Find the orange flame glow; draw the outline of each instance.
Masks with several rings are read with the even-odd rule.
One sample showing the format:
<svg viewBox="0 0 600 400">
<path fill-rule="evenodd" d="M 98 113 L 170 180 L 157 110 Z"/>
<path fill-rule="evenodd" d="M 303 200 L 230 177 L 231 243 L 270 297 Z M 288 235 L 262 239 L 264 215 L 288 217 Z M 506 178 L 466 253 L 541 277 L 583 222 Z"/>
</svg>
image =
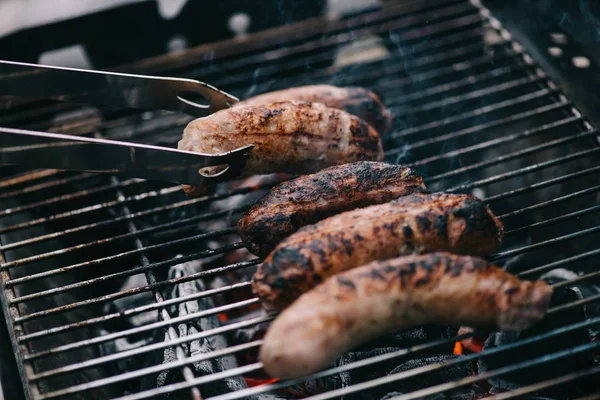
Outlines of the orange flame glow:
<svg viewBox="0 0 600 400">
<path fill-rule="evenodd" d="M 277 382 L 278 380 L 277 378 L 267 379 L 257 379 L 248 377 L 244 377 L 244 379 L 248 387 L 252 387 L 269 384 Z"/>
</svg>

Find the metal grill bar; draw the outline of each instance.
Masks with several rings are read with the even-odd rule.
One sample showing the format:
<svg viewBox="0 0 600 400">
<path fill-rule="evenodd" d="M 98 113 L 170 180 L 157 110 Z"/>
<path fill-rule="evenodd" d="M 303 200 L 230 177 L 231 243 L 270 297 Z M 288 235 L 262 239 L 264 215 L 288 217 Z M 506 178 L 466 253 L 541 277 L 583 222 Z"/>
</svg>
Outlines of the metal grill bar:
<svg viewBox="0 0 600 400">
<path fill-rule="evenodd" d="M 84 384 L 74 386 L 48 395 L 52 397 L 58 397 L 73 393 L 81 392 L 133 379 L 179 367 L 188 366 L 197 362 L 204 361 L 229 355 L 239 352 L 256 348 L 262 344 L 262 339 L 244 344 L 229 347 L 229 348 L 195 356 L 191 356 L 184 360 L 171 362 L 149 367 L 119 375 L 94 381 Z M 31 379 L 36 379 L 39 377 L 35 376 Z"/>
<path fill-rule="evenodd" d="M 109 356 L 99 357 L 92 361 L 78 363 L 37 374 L 30 379 L 35 380 L 52 376 L 57 374 L 76 371 L 81 369 L 88 368 L 110 361 L 129 357 L 133 355 L 138 355 L 154 349 L 154 345 L 149 345 L 132 350 L 136 353 L 129 351 L 114 354 Z M 148 329 L 153 329 L 157 327 L 166 326 L 164 322 L 159 322 L 139 328 L 135 328 L 128 331 L 123 331 L 113 334 L 79 342 L 35 354 L 27 359 L 36 358 L 71 350 L 85 346 L 95 344 L 125 336 L 133 332 L 138 333 Z M 249 305 L 257 303 L 258 299 L 254 298 L 249 300 L 226 306 L 218 307 L 181 318 L 175 318 L 171 320 L 171 324 L 218 313 L 237 308 L 246 307 Z M 175 344 L 188 343 L 198 338 L 197 335 L 213 335 L 222 332 L 221 328 L 216 328 L 211 330 L 188 336 L 182 339 L 172 340 Z M 370 364 L 387 360 L 391 357 L 394 358 L 400 356 L 403 351 L 399 351 L 372 358 L 368 360 Z M 571 308 L 574 304 L 582 305 L 577 301 L 566 305 L 549 310 L 548 314 L 564 311 L 566 309 Z M 462 335 L 448 340 L 455 341 L 470 337 L 477 333 L 473 333 L 468 336 Z M 423 350 L 425 347 L 421 346 L 417 346 L 409 349 L 411 353 Z M 351 363 L 350 365 L 354 365 L 354 369 L 358 368 L 363 365 Z M 447 340 L 436 342 L 439 344 L 447 343 Z M 593 320 L 596 323 L 600 322 L 600 317 Z M 480 354 L 494 354 L 492 353 L 477 353 Z M 162 343 L 168 347 L 169 343 Z M 557 284 L 556 286 L 562 286 L 562 284 Z M 542 340 L 541 336 L 540 338 L 535 340 Z"/>
<path fill-rule="evenodd" d="M 537 91 L 520 96 L 513 99 L 506 100 L 490 105 L 482 107 L 439 120 L 428 123 L 423 125 L 405 129 L 396 133 L 389 134 L 389 138 L 403 138 L 409 135 L 420 133 L 430 129 L 437 128 L 467 119 L 476 117 L 480 117 L 491 112 L 514 106 L 544 97 L 554 95 L 558 92 L 556 89 L 545 88 Z"/>
<path fill-rule="evenodd" d="M 233 271 L 255 265 L 260 263 L 259 258 L 254 260 L 237 263 L 217 268 L 207 271 L 200 272 L 190 275 L 163 281 L 153 284 L 103 296 L 72 303 L 67 305 L 32 313 L 16 318 L 14 323 L 22 323 L 31 320 L 49 316 L 58 313 L 66 312 L 78 308 L 89 306 L 93 304 L 97 304 L 148 291 L 158 287 L 170 286 L 209 276 L 221 274 L 225 272 Z M 199 258 L 203 253 L 197 253 L 182 257 L 177 259 L 179 263 L 185 262 Z"/>
<path fill-rule="evenodd" d="M 108 220 L 86 225 L 79 226 L 69 229 L 51 234 L 39 236 L 34 238 L 0 246 L 0 251 L 5 251 L 51 239 L 54 239 L 69 234 L 78 233 L 100 227 L 110 225 L 130 219 L 134 219 L 153 215 L 170 211 L 182 207 L 204 203 L 211 201 L 221 200 L 236 195 L 242 195 L 264 189 L 271 186 L 271 184 L 266 185 L 262 185 L 252 188 L 241 188 L 224 193 L 220 193 L 177 202 L 166 206 L 156 207 L 126 216 L 119 217 Z"/>
<path fill-rule="evenodd" d="M 230 228 L 221 231 L 217 231 L 204 234 L 197 235 L 192 238 L 181 239 L 159 245 L 155 245 L 144 247 L 115 255 L 98 259 L 88 262 L 73 265 L 66 267 L 60 272 L 64 272 L 78 268 L 86 267 L 90 265 L 97 265 L 107 261 L 113 261 L 130 255 L 142 253 L 153 249 L 160 248 L 176 244 L 182 244 L 194 242 L 202 239 L 222 237 L 236 232 L 235 228 Z M 123 271 L 118 273 L 113 277 L 121 277 L 139 273 L 156 267 L 178 264 L 177 260 L 164 261 L 166 264 L 160 263 L 156 263 L 146 266 L 142 265 L 134 268 L 128 271 Z M 224 247 L 214 250 L 207 250 L 197 253 L 202 258 L 243 247 L 240 242 L 238 244 Z M 32 299 L 37 297 L 30 297 L 35 295 L 27 295 L 14 300 L 14 304 Z M 48 293 L 59 293 L 63 291 L 62 288 L 48 290 Z M 85 281 L 92 282 L 95 280 Z M 81 282 L 85 285 L 87 283 Z"/>
<path fill-rule="evenodd" d="M 517 398 L 526 394 L 534 393 L 538 391 L 567 383 L 586 377 L 590 377 L 599 373 L 600 373 L 600 366 L 594 367 L 587 370 L 579 371 L 567 374 L 559 377 L 534 384 L 525 386 L 521 388 L 513 390 L 509 392 L 495 395 L 484 398 L 483 400 L 505 400 Z"/>
<path fill-rule="evenodd" d="M 431 394 L 434 394 L 462 387 L 488 379 L 512 372 L 520 371 L 524 369 L 534 367 L 549 361 L 553 361 L 559 359 L 589 351 L 600 347 L 600 343 L 589 343 L 591 344 L 582 345 L 566 350 L 550 354 L 494 370 L 495 371 L 484 372 L 472 377 L 466 378 L 450 383 L 437 385 L 426 389 L 424 389 L 405 395 L 394 397 L 393 400 L 409 400 L 418 399 Z M 314 397 L 313 400 L 320 399 L 329 398 L 331 397 Z"/>
<path fill-rule="evenodd" d="M 489 178 L 477 181 L 471 183 L 450 188 L 445 191 L 449 192 L 463 192 L 473 188 L 499 182 L 505 180 L 553 166 L 559 165 L 577 159 L 599 152 L 600 148 L 590 148 L 592 149 L 585 150 L 562 157 L 523 168 Z"/>
<path fill-rule="evenodd" d="M 487 349 L 479 353 L 465 355 L 460 358 L 439 363 L 432 364 L 376 379 L 308 398 L 322 400 L 349 394 L 401 380 L 441 368 L 473 361 L 477 359 L 511 349 L 515 349 L 557 336 L 573 330 L 582 329 L 600 323 L 600 317 L 586 322 L 574 324 L 568 327 L 560 328 L 547 332 L 531 338 L 522 339 L 515 342 L 491 349 Z M 371 365 L 373 360 L 390 357 L 392 354 L 399 357 L 409 354 L 410 350 L 416 348 L 420 350 L 426 345 L 411 348 L 393 352 L 361 361 L 350 363 L 340 367 L 330 369 L 302 378 L 268 384 L 211 398 L 215 400 L 229 400 L 240 399 L 245 397 L 279 389 L 296 384 L 352 369 L 354 365 L 360 363 L 361 367 Z M 155 390 L 151 390 L 122 398 L 128 400 L 149 398 L 163 392 Z M 170 390 L 174 391 L 187 388 L 190 383 L 179 383 L 171 385 Z M 585 350 L 577 349 L 577 351 L 584 351 L 600 347 L 600 342 L 584 345 Z M 207 377 L 195 379 L 197 384 L 205 384 L 219 379 L 202 379 Z M 456 341 L 473 336 L 473 334 L 452 338 Z M 260 363 L 252 364 L 257 369 L 261 368 Z M 568 350 L 566 355 L 571 354 Z"/>
<path fill-rule="evenodd" d="M 581 117 L 573 116 L 557 121 L 543 125 L 539 127 L 524 131 L 519 133 L 511 134 L 474 145 L 445 153 L 438 156 L 433 156 L 407 164 L 411 167 L 425 165 L 442 160 L 464 155 L 472 152 L 485 150 L 496 146 L 505 144 L 527 138 L 537 134 L 544 133 L 551 129 L 564 126 L 573 123 L 581 121 Z M 577 140 L 583 137 L 596 133 L 593 131 L 587 131 L 576 135 L 561 139 L 556 140 L 551 143 L 554 143 L 560 140 L 559 144 L 563 143 L 567 140 Z M 533 147 L 536 149 L 545 149 L 553 146 L 545 145 Z M 428 181 L 439 180 L 440 175 L 428 179 Z M 411 145 L 411 150 L 422 146 L 416 145 Z M 427 144 L 438 143 L 442 141 L 433 141 Z M 451 138 L 456 138 L 456 135 Z M 448 173 L 444 176 L 449 176 Z M 526 149 L 530 150 L 531 148 Z"/>
<path fill-rule="evenodd" d="M 182 262 L 178 259 L 134 267 L 128 270 L 60 287 L 13 299 L 10 304 L 15 304 L 46 296 L 53 295 L 77 288 L 120 277 L 128 276 L 168 265 L 173 265 Z M 64 273 L 70 270 L 117 259 L 133 254 L 138 254 L 145 251 L 172 245 L 197 241 L 201 239 L 212 238 L 235 233 L 235 227 L 226 230 L 197 235 L 192 237 L 162 243 L 158 245 L 149 246 L 108 257 L 49 271 L 41 274 L 49 274 Z M 594 187 L 523 208 L 497 217 L 502 220 L 526 212 L 536 210 L 584 195 L 600 191 L 600 185 Z M 519 253 L 532 248 L 531 246 L 545 246 L 558 241 L 567 240 L 584 235 L 596 232 L 597 227 L 586 230 L 519 249 L 512 250 L 509 254 L 500 253 L 495 256 L 499 258 Z M 196 253 L 200 258 L 228 251 L 233 248 L 243 248 L 242 243 L 237 244 L 219 249 Z M 20 280 L 38 279 L 44 276 L 39 274 L 24 278 Z M 6 284 L 15 284 L 13 279 Z M 6 268 L 14 266 L 3 264 Z M 516 228 L 523 229 L 528 227 Z"/>
<path fill-rule="evenodd" d="M 384 139 L 386 144 L 397 145 L 397 139 L 413 138 L 420 140 L 407 145 L 415 149 L 474 134 L 486 134 L 488 130 L 557 114 L 550 122 L 498 138 L 483 137 L 480 142 L 432 157 L 426 154 L 409 165 L 423 166 L 465 155 L 469 155 L 554 131 L 566 132 L 562 137 L 520 150 L 429 177 L 428 183 L 472 172 L 568 144 L 582 143 L 597 134 L 559 92 L 517 46 L 507 40 L 491 45 L 496 55 L 485 54 L 482 44 L 472 43 L 488 26 L 486 13 L 458 1 L 436 1 L 432 10 L 418 1 L 398 10 L 414 10 L 414 15 L 402 18 L 392 12 L 368 14 L 338 25 L 338 31 L 324 42 L 318 33 L 264 51 L 250 52 L 241 57 L 216 62 L 213 66 L 182 71 L 197 76 L 215 77 L 215 84 L 228 90 L 264 91 L 272 88 L 270 79 L 283 88 L 290 83 L 287 74 L 339 84 L 364 84 L 381 90 L 384 99 L 396 116 L 394 133 Z M 93 265 L 139 255 L 139 264 L 125 270 L 26 295 L 15 295 L 9 302 L 13 305 L 44 298 L 142 272 L 146 273 L 148 284 L 140 287 L 12 317 L 17 324 L 149 291 L 161 297 L 157 289 L 256 265 L 259 260 L 238 263 L 172 280 L 159 281 L 151 274 L 154 269 L 200 258 L 204 253 L 191 254 L 172 263 L 162 261 L 153 263 L 145 257 L 147 251 L 168 249 L 169 244 L 188 243 L 189 238 L 170 240 L 144 247 L 139 238 L 224 215 L 230 210 L 210 216 L 203 214 L 138 230 L 133 221 L 183 207 L 200 207 L 212 201 L 255 190 L 249 189 L 205 197 L 201 200 L 170 201 L 179 191 L 178 186 L 127 197 L 65 213 L 59 213 L 24 223 L 0 228 L 0 233 L 9 233 L 57 221 L 68 226 L 66 230 L 5 244 L 0 251 L 21 248 L 100 228 L 124 221 L 131 229 L 126 233 L 14 260 L 2 264 L 3 282 L 8 289 Z M 184 318 L 170 318 L 163 307 L 248 287 L 249 282 L 199 293 L 187 298 L 167 300 L 103 316 L 91 316 L 85 320 L 19 335 L 20 344 L 65 332 L 153 310 L 160 310 L 163 320 L 138 328 L 116 331 L 106 337 L 74 342 L 33 353 L 24 352 L 27 366 L 35 359 L 74 350 L 157 328 L 166 328 L 170 338 L 156 349 L 183 345 L 197 338 L 171 338 L 175 324 L 219 312 L 218 306 Z M 334 67 L 311 72 L 298 71 L 299 67 L 328 60 L 339 44 L 349 43 L 354 36 L 392 31 L 395 36 L 382 39 L 384 46 L 398 41 L 414 43 L 409 60 L 393 52 L 387 59 L 362 66 Z M 239 376 L 262 368 L 259 363 L 196 379 L 190 368 L 194 361 L 183 356 L 178 361 L 137 370 L 113 377 L 100 379 L 39 395 L 34 398 L 54 398 L 98 388 L 172 368 L 184 368 L 185 382 L 133 395 L 125 398 L 145 398 L 174 390 L 189 389 L 227 377 Z M 51 205 L 74 203 L 92 193 L 110 193 L 123 187 L 136 192 L 136 182 L 98 185 L 92 181 L 94 176 L 76 175 L 64 177 L 55 173 L 30 180 L 52 179 L 27 188 L 31 194 L 79 182 L 92 182 L 94 187 L 13 207 L 12 215 Z M 136 116 L 119 117 L 104 124 L 104 133 L 112 138 L 132 138 L 154 143 L 175 140 L 189 119 L 159 114 L 152 122 L 134 128 L 129 125 Z M 12 268 L 60 257 L 66 251 L 86 252 L 104 243 L 108 245 L 134 238 L 135 249 L 67 266 L 67 270 L 51 269 L 11 280 L 8 273 Z M 597 148 L 569 153 L 532 165 L 452 187 L 455 192 L 501 182 L 594 155 Z M 46 380 L 147 353 L 155 350 L 143 345 L 130 351 L 27 374 L 30 382 Z M 598 172 L 598 167 L 592 167 L 490 196 L 486 202 L 503 200 Z M 548 200 L 544 198 L 527 207 L 504 213 L 503 219 L 534 212 L 597 192 L 598 186 L 592 186 Z M 507 237 L 597 212 L 598 206 L 593 205 L 533 224 L 521 226 L 508 225 Z M 470 106 L 467 111 L 402 128 L 402 113 L 411 116 L 457 104 Z M 500 253 L 496 257 L 506 257 L 597 233 L 597 228 L 578 229 L 576 232 Z M 143 209 L 94 224 L 77 225 L 76 216 L 108 209 L 125 207 L 132 205 Z M 599 250 L 594 250 L 521 272 L 528 275 L 595 256 Z M 268 321 L 271 317 L 260 317 L 202 332 L 201 338 Z M 239 398 L 254 392 L 263 393 L 293 384 L 287 381 L 221 396 L 215 398 Z M 215 358 L 258 346 L 259 341 L 203 355 L 201 359 Z M 599 295 L 550 309 L 550 315 L 600 300 Z M 388 358 L 378 357 L 345 366 L 339 371 L 356 369 Z M 223 306 L 228 310 L 239 309 L 258 301 L 254 298 Z M 88 117 L 78 120 L 76 116 L 69 128 L 84 129 L 92 122 Z M 245 72 L 253 69 L 266 58 L 265 68 L 255 77 Z M 413 75 L 395 77 L 407 67 L 424 69 Z M 435 135 L 435 130 L 446 125 L 455 127 L 449 135 Z M 599 277 L 599 272 L 589 272 L 576 280 L 587 281 Z M 172 206 L 153 207 L 154 201 L 162 197 Z M 518 114 L 498 115 L 516 106 L 522 107 Z M 197 241 L 219 236 L 211 233 L 194 236 Z M 429 84 L 439 77 L 450 77 L 445 84 Z M 21 185 L 14 179 L 0 182 L 8 187 Z M 385 155 L 401 155 L 405 149 L 391 149 Z M 426 140 L 415 136 L 431 132 L 435 136 Z M 242 244 L 236 243 L 230 247 L 223 251 L 239 249 Z M 426 349 L 439 342 L 431 342 L 416 349 Z M 375 22 L 386 22 L 385 28 L 375 27 Z M 493 60 L 502 60 L 501 64 L 487 66 Z M 224 71 L 231 77 L 216 79 Z M 20 190 L 13 190 L 8 198 L 14 198 Z M 438 65 L 449 59 L 454 65 Z M 573 135 L 565 130 L 573 123 Z M 325 374 L 302 378 L 297 383 Z M 470 91 L 471 84 L 484 86 Z M 443 343 L 451 343 L 458 338 L 448 338 Z M 49 110 L 40 108 L 38 117 Z M 481 117 L 488 118 L 482 125 L 478 121 Z M 522 94 L 512 94 L 513 89 L 519 89 Z M 361 389 L 351 385 L 350 392 Z"/>
<path fill-rule="evenodd" d="M 165 337 L 171 340 L 175 340 L 179 338 L 178 333 L 172 325 L 173 320 L 170 316 L 168 312 L 164 307 L 159 307 L 158 314 L 161 322 L 159 327 L 164 328 Z M 150 263 L 144 251 L 139 254 L 139 259 L 143 267 L 147 268 L 144 273 L 148 285 L 155 285 L 157 281 L 152 269 L 149 268 Z M 189 366 L 184 366 L 180 369 L 186 382 L 191 382 L 196 377 Z M 184 361 L 187 358 L 184 350 L 179 344 L 175 349 L 176 358 L 180 361 Z M 153 288 L 152 291 L 154 297 L 155 303 L 161 305 L 165 300 L 160 292 Z M 191 387 L 191 395 L 194 400 L 203 400 L 198 387 Z M 128 229 L 130 233 L 135 235 L 139 230 L 130 219 L 128 222 Z M 143 245 L 139 237 L 135 237 L 134 241 L 136 250 L 141 250 L 145 250 Z M 127 206 L 123 206 L 122 209 L 125 216 L 131 215 L 130 211 Z M 117 189 L 117 199 L 125 197 L 121 191 Z M 111 177 L 111 182 L 116 183 L 120 183 L 115 177 Z M 72 285 L 62 286 L 62 289 L 69 290 L 68 286 L 74 286 Z M 78 286 L 84 286 L 82 281 Z M 37 292 L 41 296 L 43 292 Z M 30 378 L 30 381 L 34 382 L 36 381 Z M 107 277 L 103 277 L 105 280 Z"/>
<path fill-rule="evenodd" d="M 169 327 L 175 324 L 213 315 L 227 311 L 236 310 L 260 303 L 257 297 L 252 299 L 246 300 L 193 313 L 188 314 L 184 316 L 172 318 L 158 322 L 109 334 L 82 341 L 32 354 L 28 359 L 34 359 L 72 350 L 109 341 L 134 334 L 140 333 L 157 328 Z M 37 375 L 43 377 L 50 376 L 71 370 L 69 367 L 63 367 L 58 369 L 45 372 Z M 162 304 L 163 300 L 157 304 Z"/>
</svg>

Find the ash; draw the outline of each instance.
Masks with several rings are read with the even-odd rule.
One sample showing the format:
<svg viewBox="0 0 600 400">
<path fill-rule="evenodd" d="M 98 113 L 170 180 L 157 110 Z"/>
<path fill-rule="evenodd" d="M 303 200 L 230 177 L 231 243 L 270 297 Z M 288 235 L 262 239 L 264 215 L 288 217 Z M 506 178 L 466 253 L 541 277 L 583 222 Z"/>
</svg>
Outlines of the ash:
<svg viewBox="0 0 600 400">
<path fill-rule="evenodd" d="M 165 329 L 161 328 L 137 336 L 131 336 L 101 346 L 101 354 L 111 354 L 146 345 L 171 340 L 165 333 Z M 152 365 L 157 365 L 177 361 L 177 354 L 175 348 L 167 348 L 149 354 L 145 359 L 131 358 L 117 365 L 117 373 L 122 373 Z M 229 347 L 225 335 L 213 335 L 180 345 L 186 357 L 192 357 L 217 351 Z M 232 355 L 193 363 L 190 367 L 196 377 L 204 376 L 238 367 L 237 359 Z M 217 328 L 222 325 L 217 315 L 206 316 L 174 325 L 177 334 L 180 338 Z M 139 390 L 148 390 L 182 381 L 183 377 L 180 367 L 144 377 L 139 384 Z M 199 388 L 203 396 L 213 396 L 240 390 L 248 387 L 242 377 L 234 377 L 213 382 Z M 171 306 L 166 309 L 170 318 L 181 317 L 213 308 L 216 306 L 210 297 L 207 297 Z M 162 294 L 165 300 L 196 294 L 205 290 L 205 284 L 200 280 L 195 280 L 164 290 Z M 106 311 L 121 311 L 154 301 L 151 293 L 146 293 L 114 301 L 108 305 Z M 202 264 L 196 261 L 175 265 L 169 269 L 168 278 L 175 279 L 195 273 L 202 269 Z M 142 326 L 159 320 L 158 311 L 146 314 L 129 317 L 127 321 L 130 327 Z M 139 286 L 145 283 L 145 276 L 137 275 L 125 281 L 123 289 Z M 164 399 L 189 399 L 189 391 L 181 391 L 164 395 Z M 252 398 L 269 400 L 280 398 L 273 395 L 263 395 Z"/>
</svg>

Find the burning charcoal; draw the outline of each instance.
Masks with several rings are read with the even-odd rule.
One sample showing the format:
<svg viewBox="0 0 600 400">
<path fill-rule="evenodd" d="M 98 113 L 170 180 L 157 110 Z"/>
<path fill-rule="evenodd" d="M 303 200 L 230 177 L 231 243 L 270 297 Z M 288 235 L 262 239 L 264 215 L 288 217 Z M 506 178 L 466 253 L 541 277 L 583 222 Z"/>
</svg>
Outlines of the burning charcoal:
<svg viewBox="0 0 600 400">
<path fill-rule="evenodd" d="M 464 389 L 451 393 L 446 393 L 427 396 L 422 399 L 424 400 L 472 400 L 476 398 L 475 392 L 470 389 Z M 409 393 L 391 392 L 386 395 L 379 400 L 391 400 L 398 396 Z"/>
<path fill-rule="evenodd" d="M 395 387 L 405 392 L 409 392 L 447 382 L 455 381 L 472 375 L 472 367 L 470 363 L 462 363 L 434 370 L 409 378 L 394 383 Z M 389 375 L 406 371 L 436 363 L 445 362 L 456 358 L 460 356 L 446 354 L 439 354 L 441 355 L 410 360 L 403 363 L 390 372 Z"/>
<path fill-rule="evenodd" d="M 227 347 L 225 337 L 221 335 L 213 335 L 181 345 L 186 356 L 191 357 L 219 350 Z M 191 366 L 196 376 L 203 376 L 234 368 L 238 365 L 234 356 L 228 356 L 197 362 Z M 185 322 L 175 326 L 178 336 L 183 337 L 219 327 L 220 323 L 217 315 L 214 315 Z M 234 377 L 212 383 L 201 387 L 201 391 L 204 396 L 215 396 L 221 394 L 243 389 L 247 386 L 241 377 Z M 170 307 L 167 311 L 172 318 L 188 315 L 215 307 L 211 298 L 202 298 L 195 301 L 190 301 Z M 181 370 L 177 369 L 162 372 L 154 376 L 145 379 L 142 385 L 142 389 L 147 389 L 164 386 L 181 380 Z M 181 284 L 163 294 L 165 299 L 177 298 L 204 291 L 204 285 L 199 279 Z M 196 271 L 196 266 L 189 263 L 184 263 L 172 267 L 169 272 L 169 280 L 192 274 Z M 153 360 L 152 364 L 168 363 L 177 360 L 175 349 L 167 348 L 161 353 L 153 353 L 154 357 L 159 357 L 159 360 Z M 167 340 L 163 330 L 158 330 L 157 335 L 163 340 Z"/>
<path fill-rule="evenodd" d="M 129 316 L 125 318 L 121 318 L 106 325 L 111 327 L 109 331 L 105 325 L 99 329 L 96 336 L 103 336 L 112 332 L 133 328 L 156 322 L 158 318 L 158 311 L 154 310 L 153 311 Z M 112 341 L 99 344 L 100 355 L 107 355 L 143 346 L 149 343 L 153 340 L 153 333 L 150 332 L 144 335 L 129 336 Z M 105 305 L 103 311 L 105 315 L 115 313 L 119 313 L 137 307 L 153 303 L 154 299 L 151 291 L 142 293 L 117 299 Z M 120 290 L 122 291 L 146 285 L 147 283 L 144 275 L 139 274 L 130 277 L 126 279 Z M 117 363 L 115 367 L 115 373 L 122 373 L 136 369 L 138 366 L 136 360 L 127 358 Z"/>
<path fill-rule="evenodd" d="M 586 330 L 581 329 L 566 333 L 511 350 L 483 358 L 478 361 L 478 367 L 480 372 L 492 371 L 505 366 L 564 350 L 590 342 L 590 336 Z M 489 383 L 498 391 L 511 390 L 525 385 L 560 376 L 573 371 L 584 369 L 593 365 L 593 360 L 590 354 L 586 353 L 561 358 L 557 360 L 538 365 L 534 368 L 528 368 L 526 375 L 520 371 L 489 379 Z M 537 325 L 527 331 L 519 332 L 497 332 L 490 335 L 484 346 L 484 350 L 508 344 L 518 340 L 536 336 L 540 334 L 587 320 L 583 308 L 574 308 L 564 312 L 549 315 Z M 586 390 L 593 387 L 590 382 L 581 381 L 577 388 L 569 387 L 568 392 L 564 392 L 559 388 L 552 388 L 546 393 L 542 391 L 538 394 L 561 398 L 568 396 L 577 396 L 585 394 Z M 578 300 L 578 295 L 574 290 L 567 288 L 556 288 L 552 300 L 551 308 Z M 551 276 L 556 278 L 556 274 L 546 276 L 548 280 L 552 282 Z"/>
<path fill-rule="evenodd" d="M 573 290 L 579 299 L 583 299 L 600 294 L 600 287 L 588 281 L 582 281 L 566 286 Z M 579 276 L 572 271 L 563 268 L 552 270 L 541 277 L 549 283 L 556 283 L 564 281 L 571 281 L 577 279 Z M 592 303 L 584 305 L 583 309 L 587 318 L 589 319 L 600 316 L 600 302 L 592 302 Z M 593 337 L 600 335 L 600 327 L 595 325 L 589 328 L 590 335 Z"/>
<path fill-rule="evenodd" d="M 449 328 L 437 326 L 425 326 L 401 331 L 392 335 L 388 335 L 371 342 L 359 348 L 363 349 L 379 347 L 393 347 L 406 348 L 430 342 L 455 336 L 456 332 L 455 328 Z M 437 353 L 451 353 L 454 345 L 452 342 L 445 346 L 433 348 L 432 350 Z"/>
</svg>

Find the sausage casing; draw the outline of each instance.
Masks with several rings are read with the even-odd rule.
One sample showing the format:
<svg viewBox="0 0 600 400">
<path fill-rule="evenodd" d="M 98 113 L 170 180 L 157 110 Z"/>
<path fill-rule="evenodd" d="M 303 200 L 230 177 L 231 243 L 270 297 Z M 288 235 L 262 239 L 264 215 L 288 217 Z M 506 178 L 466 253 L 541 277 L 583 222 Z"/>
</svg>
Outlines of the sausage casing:
<svg viewBox="0 0 600 400">
<path fill-rule="evenodd" d="M 426 192 L 422 177 L 409 168 L 385 163 L 365 161 L 330 167 L 314 174 L 306 175 L 282 183 L 274 187 L 242 216 L 238 224 L 238 230 L 243 242 L 252 253 L 262 257 L 267 256 L 279 242 L 303 226 L 311 224 L 341 212 L 376 204 L 384 203 L 402 196 L 414 193 Z"/>
<path fill-rule="evenodd" d="M 548 309 L 553 289 L 543 281 L 522 281 L 480 258 L 442 253 L 406 256 L 384 261 L 377 261 L 332 277 L 314 289 L 306 293 L 278 316 L 267 331 L 260 353 L 265 371 L 274 378 L 290 379 L 313 373 L 330 365 L 345 352 L 371 339 L 403 329 L 424 324 L 465 325 L 476 327 L 491 327 L 509 330 L 523 330 L 542 319 Z"/>
<path fill-rule="evenodd" d="M 261 94 L 238 103 L 238 105 L 257 105 L 266 104 L 283 101 L 304 101 L 322 103 L 329 107 L 343 110 L 362 119 L 373 127 L 382 135 L 389 130 L 391 123 L 391 113 L 384 105 L 377 95 L 367 89 L 359 87 L 338 87 L 330 85 L 321 84 L 319 85 L 311 85 L 292 88 Z"/>
<path fill-rule="evenodd" d="M 460 254 L 489 255 L 500 247 L 503 235 L 503 226 L 486 205 L 473 196 L 439 193 L 435 194 L 416 194 L 403 197 L 385 204 L 376 205 L 342 213 L 301 229 L 280 243 L 259 267 L 253 279 L 253 289 L 267 308 L 283 308 L 302 294 L 336 273 L 377 260 L 381 260 L 412 253 L 422 253 L 436 251 L 448 251 Z"/>
<path fill-rule="evenodd" d="M 257 106 L 251 105 L 235 107 L 219 111 L 207 117 L 194 120 L 188 124 L 178 145 L 180 150 L 213 154 L 225 152 L 250 144 L 255 146 L 248 154 L 243 175 L 279 173 L 300 174 L 313 173 L 329 166 L 364 160 L 379 161 L 383 160 L 383 151 L 380 137 L 376 130 L 357 117 L 344 111 L 331 108 L 319 103 L 297 102 L 290 101 Z M 193 193 L 192 187 L 188 187 L 188 192 Z"/>
</svg>

